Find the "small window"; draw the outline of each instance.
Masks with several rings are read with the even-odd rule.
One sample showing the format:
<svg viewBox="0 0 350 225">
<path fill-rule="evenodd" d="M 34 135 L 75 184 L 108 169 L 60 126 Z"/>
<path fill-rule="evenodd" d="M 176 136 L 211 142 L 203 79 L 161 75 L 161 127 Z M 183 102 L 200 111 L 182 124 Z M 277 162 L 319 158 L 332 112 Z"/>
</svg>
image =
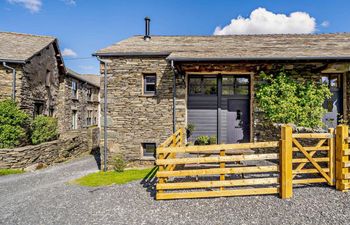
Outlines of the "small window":
<svg viewBox="0 0 350 225">
<path fill-rule="evenodd" d="M 33 116 L 34 118 L 39 115 L 42 115 L 43 113 L 44 107 L 44 103 L 40 102 L 35 102 L 34 105 L 34 109 Z"/>
<path fill-rule="evenodd" d="M 217 93 L 217 78 L 215 77 L 190 77 L 189 82 L 189 94 L 192 95 L 216 95 Z"/>
<path fill-rule="evenodd" d="M 73 110 L 72 113 L 72 129 L 77 129 L 77 118 L 78 120 L 77 115 L 77 110 Z"/>
<path fill-rule="evenodd" d="M 93 96 L 92 90 L 93 89 L 89 88 L 87 90 L 87 99 L 88 101 L 92 101 L 92 94 Z"/>
<path fill-rule="evenodd" d="M 240 77 L 228 76 L 226 76 L 222 78 L 222 95 L 249 95 L 249 80 L 248 78 Z"/>
<path fill-rule="evenodd" d="M 46 75 L 45 83 L 46 87 L 50 87 L 51 85 L 51 71 L 49 70 L 47 70 Z"/>
<path fill-rule="evenodd" d="M 92 110 L 87 110 L 87 115 L 86 122 L 87 126 L 91 126 L 92 124 Z"/>
<path fill-rule="evenodd" d="M 147 74 L 149 75 L 144 75 L 144 94 L 149 95 L 155 95 L 156 93 L 156 75 L 154 74 Z"/>
<path fill-rule="evenodd" d="M 156 148 L 156 144 L 154 143 L 142 143 L 143 157 L 155 157 Z"/>
<path fill-rule="evenodd" d="M 72 81 L 72 97 L 73 99 L 77 99 L 78 97 L 78 91 L 77 82 L 76 81 Z"/>
</svg>

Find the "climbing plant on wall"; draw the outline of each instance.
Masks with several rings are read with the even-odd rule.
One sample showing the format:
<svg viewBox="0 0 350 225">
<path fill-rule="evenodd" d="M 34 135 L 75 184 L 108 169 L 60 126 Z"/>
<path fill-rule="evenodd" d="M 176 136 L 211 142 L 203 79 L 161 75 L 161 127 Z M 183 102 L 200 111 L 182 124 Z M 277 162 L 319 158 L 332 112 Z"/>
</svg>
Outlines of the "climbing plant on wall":
<svg viewBox="0 0 350 225">
<path fill-rule="evenodd" d="M 291 75 L 283 70 L 282 70 L 274 74 L 268 74 L 261 72 L 260 77 L 263 81 L 259 86 L 256 95 L 259 107 L 273 123 L 292 123 L 298 126 L 309 127 L 313 128 L 322 127 L 322 118 L 327 111 L 323 108 L 323 102 L 331 97 L 331 93 L 327 85 L 322 84 L 309 81 L 299 81 L 292 79 Z"/>
</svg>

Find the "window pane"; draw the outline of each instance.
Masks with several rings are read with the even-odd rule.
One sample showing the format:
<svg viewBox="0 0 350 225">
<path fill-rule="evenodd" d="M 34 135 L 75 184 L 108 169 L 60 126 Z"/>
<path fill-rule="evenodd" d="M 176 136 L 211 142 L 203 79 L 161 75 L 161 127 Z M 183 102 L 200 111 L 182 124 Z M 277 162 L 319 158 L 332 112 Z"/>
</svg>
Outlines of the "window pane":
<svg viewBox="0 0 350 225">
<path fill-rule="evenodd" d="M 248 95 L 249 93 L 249 91 L 248 86 L 239 86 L 235 88 L 235 94 L 238 95 Z"/>
<path fill-rule="evenodd" d="M 156 81 L 156 76 L 154 75 L 150 76 L 145 76 L 145 79 L 146 83 L 155 83 Z"/>
<path fill-rule="evenodd" d="M 328 85 L 329 84 L 329 80 L 327 76 L 323 76 L 322 78 L 321 76 L 321 80 L 322 84 Z"/>
<path fill-rule="evenodd" d="M 236 85 L 248 85 L 249 84 L 249 80 L 246 78 L 236 78 Z"/>
<path fill-rule="evenodd" d="M 340 86 L 338 80 L 339 80 L 337 75 L 335 76 L 331 76 L 330 81 L 330 87 L 339 87 Z"/>
<path fill-rule="evenodd" d="M 155 85 L 153 84 L 147 84 L 146 87 L 146 92 L 155 92 Z"/>
<path fill-rule="evenodd" d="M 208 95 L 212 95 L 217 94 L 217 79 L 215 78 L 203 78 L 204 92 L 204 94 Z"/>
<path fill-rule="evenodd" d="M 189 90 L 190 94 L 200 94 L 201 92 L 201 78 L 190 78 L 189 83 Z"/>
<path fill-rule="evenodd" d="M 146 156 L 154 156 L 154 155 L 156 148 L 156 144 L 154 143 L 144 143 L 143 146 L 143 155 Z"/>
<path fill-rule="evenodd" d="M 223 86 L 222 89 L 222 95 L 234 95 L 234 89 L 233 84 L 231 87 L 231 85 L 229 86 Z"/>
<path fill-rule="evenodd" d="M 228 77 L 223 77 L 222 80 L 222 84 L 225 85 L 233 85 L 234 83 L 234 77 L 232 76 L 226 76 Z"/>
</svg>

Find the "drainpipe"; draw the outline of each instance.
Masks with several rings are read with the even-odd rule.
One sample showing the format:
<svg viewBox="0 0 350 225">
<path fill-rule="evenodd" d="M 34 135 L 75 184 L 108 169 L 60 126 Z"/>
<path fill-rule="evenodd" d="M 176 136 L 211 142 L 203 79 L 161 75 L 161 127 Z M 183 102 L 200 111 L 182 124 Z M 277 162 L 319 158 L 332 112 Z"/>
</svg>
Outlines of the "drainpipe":
<svg viewBox="0 0 350 225">
<path fill-rule="evenodd" d="M 12 91 L 12 100 L 15 101 L 16 99 L 16 69 L 11 67 L 6 64 L 6 62 L 3 62 L 3 66 L 8 69 L 11 69 L 12 71 L 13 76 Z"/>
<path fill-rule="evenodd" d="M 103 169 L 105 173 L 107 170 L 107 65 L 108 65 L 106 61 L 103 60 L 98 57 L 97 58 L 100 62 L 104 63 L 104 169 Z"/>
<path fill-rule="evenodd" d="M 177 72 L 174 66 L 174 62 L 172 59 L 171 63 L 171 67 L 174 73 L 173 84 L 173 133 L 177 132 L 176 131 L 176 76 Z"/>
</svg>

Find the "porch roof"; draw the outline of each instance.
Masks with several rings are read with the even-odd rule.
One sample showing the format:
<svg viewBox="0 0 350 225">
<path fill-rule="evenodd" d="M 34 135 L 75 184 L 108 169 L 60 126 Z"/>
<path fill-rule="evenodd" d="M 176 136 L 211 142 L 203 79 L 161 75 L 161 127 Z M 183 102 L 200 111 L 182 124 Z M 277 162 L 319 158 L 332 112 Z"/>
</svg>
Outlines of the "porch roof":
<svg viewBox="0 0 350 225">
<path fill-rule="evenodd" d="M 101 56 L 167 56 L 169 60 L 209 60 L 246 60 L 255 59 L 259 60 L 264 59 L 269 60 L 274 59 L 278 60 L 291 59 L 310 59 L 343 59 L 350 60 L 350 33 L 337 33 L 335 34 L 288 34 L 266 35 L 239 35 L 217 36 L 152 36 L 149 41 L 145 41 L 142 36 L 135 36 L 122 41 L 98 51 L 94 54 Z"/>
</svg>

